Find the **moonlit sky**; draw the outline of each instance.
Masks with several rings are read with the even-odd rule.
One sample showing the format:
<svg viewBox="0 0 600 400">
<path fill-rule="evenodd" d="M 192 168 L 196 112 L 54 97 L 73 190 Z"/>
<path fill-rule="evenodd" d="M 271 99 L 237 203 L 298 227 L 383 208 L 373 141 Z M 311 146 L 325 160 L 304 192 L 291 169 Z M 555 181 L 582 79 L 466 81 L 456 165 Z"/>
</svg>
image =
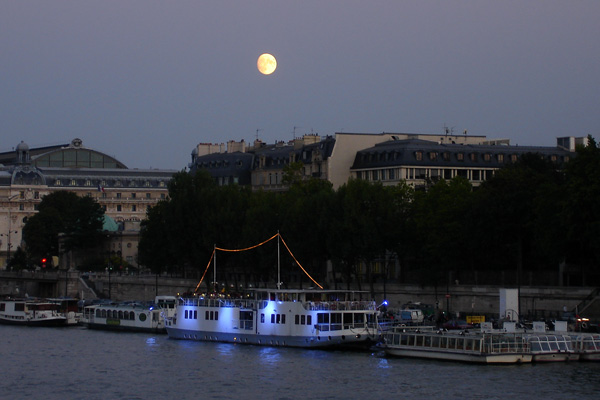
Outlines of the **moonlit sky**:
<svg viewBox="0 0 600 400">
<path fill-rule="evenodd" d="M 86 146 L 114 156 L 131 168 L 184 169 L 194 148 L 200 142 L 223 143 L 229 140 L 252 142 L 257 136 L 268 144 L 313 132 L 323 136 L 341 132 L 381 133 L 390 132 L 442 134 L 444 124 L 460 135 L 466 128 L 469 134 L 511 139 L 511 144 L 553 146 L 559 136 L 600 136 L 600 0 L 493 0 L 405 0 L 200 1 L 104 0 L 100 1 L 58 0 L 0 0 L 0 151 L 11 151 L 22 139 L 32 147 L 67 143 L 78 136 Z M 278 69 L 270 76 L 260 74 L 256 66 L 258 55 L 267 52 L 277 57 Z"/>
</svg>

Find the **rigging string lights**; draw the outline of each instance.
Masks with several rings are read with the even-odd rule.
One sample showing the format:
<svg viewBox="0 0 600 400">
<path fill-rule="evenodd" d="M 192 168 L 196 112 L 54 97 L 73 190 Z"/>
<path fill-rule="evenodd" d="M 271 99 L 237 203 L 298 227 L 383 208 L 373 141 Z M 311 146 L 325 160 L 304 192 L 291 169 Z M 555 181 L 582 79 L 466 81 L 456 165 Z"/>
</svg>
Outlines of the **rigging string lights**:
<svg viewBox="0 0 600 400">
<path fill-rule="evenodd" d="M 251 250 L 261 246 L 265 244 L 278 237 L 279 237 L 289 253 L 296 263 L 311 281 L 317 285 L 320 289 L 324 289 L 303 267 L 293 254 L 288 246 L 279 232 L 270 238 L 260 243 L 253 246 L 241 249 L 230 249 L 220 248 L 215 246 L 214 248 L 207 266 L 194 292 L 195 293 L 197 292 L 214 258 L 215 254 L 217 250 L 228 252 L 241 252 Z"/>
</svg>

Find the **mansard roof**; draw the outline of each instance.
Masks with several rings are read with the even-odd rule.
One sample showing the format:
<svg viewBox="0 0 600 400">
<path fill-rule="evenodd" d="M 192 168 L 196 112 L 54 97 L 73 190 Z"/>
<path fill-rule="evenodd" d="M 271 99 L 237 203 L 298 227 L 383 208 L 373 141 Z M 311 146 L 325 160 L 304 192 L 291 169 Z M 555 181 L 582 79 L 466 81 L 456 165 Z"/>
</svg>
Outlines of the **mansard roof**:
<svg viewBox="0 0 600 400">
<path fill-rule="evenodd" d="M 560 164 L 575 154 L 558 147 L 524 146 L 494 145 L 448 144 L 442 144 L 435 142 L 417 139 L 408 139 L 404 140 L 393 140 L 380 143 L 374 146 L 357 152 L 351 170 L 361 169 L 390 167 L 403 165 L 417 167 L 422 166 L 499 168 L 510 162 L 510 158 L 513 154 L 518 157 L 526 153 L 538 153 L 546 157 L 556 156 L 554 161 Z"/>
</svg>

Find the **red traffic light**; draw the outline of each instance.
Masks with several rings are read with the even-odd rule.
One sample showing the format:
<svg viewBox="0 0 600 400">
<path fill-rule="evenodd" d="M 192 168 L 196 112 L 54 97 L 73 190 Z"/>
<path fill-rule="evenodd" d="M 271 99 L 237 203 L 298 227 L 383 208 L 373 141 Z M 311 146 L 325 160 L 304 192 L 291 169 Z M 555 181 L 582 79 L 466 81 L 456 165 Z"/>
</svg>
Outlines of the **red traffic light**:
<svg viewBox="0 0 600 400">
<path fill-rule="evenodd" d="M 41 260 L 42 264 L 42 267 L 45 268 L 46 266 L 47 259 L 46 258 L 42 258 Z"/>
</svg>

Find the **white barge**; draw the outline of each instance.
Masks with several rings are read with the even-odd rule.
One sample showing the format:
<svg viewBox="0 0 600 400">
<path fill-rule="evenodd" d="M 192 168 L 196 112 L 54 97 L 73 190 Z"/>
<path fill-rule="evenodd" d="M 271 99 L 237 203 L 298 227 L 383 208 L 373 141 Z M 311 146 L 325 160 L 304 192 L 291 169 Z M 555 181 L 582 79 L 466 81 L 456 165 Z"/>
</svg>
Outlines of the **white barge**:
<svg viewBox="0 0 600 400">
<path fill-rule="evenodd" d="M 21 325 L 33 326 L 56 327 L 67 326 L 67 318 L 59 309 L 59 305 L 51 302 L 42 301 L 10 299 L 0 300 L 0 324 Z"/>
<path fill-rule="evenodd" d="M 504 364 L 527 363 L 531 362 L 533 357 L 528 350 L 528 344 L 522 336 L 517 334 L 471 333 L 464 332 L 458 333 L 448 333 L 444 331 L 428 331 L 408 330 L 398 327 L 383 333 L 383 347 L 386 354 L 390 356 L 420 358 L 490 364 Z"/>
<path fill-rule="evenodd" d="M 170 338 L 203 341 L 212 341 L 277 346 L 315 348 L 366 345 L 376 342 L 378 332 L 376 303 L 360 298 L 367 293 L 336 290 L 253 289 L 247 295 L 239 298 L 226 298 L 221 296 L 181 298 L 178 303 L 176 315 L 166 320 L 166 329 Z"/>
<path fill-rule="evenodd" d="M 139 303 L 121 303 L 101 304 L 86 306 L 84 309 L 81 321 L 83 325 L 90 329 L 113 330 L 161 333 L 166 333 L 165 324 L 165 318 L 172 315 L 175 311 L 176 299 L 174 296 L 157 296 L 154 303 L 150 305 Z"/>
</svg>

